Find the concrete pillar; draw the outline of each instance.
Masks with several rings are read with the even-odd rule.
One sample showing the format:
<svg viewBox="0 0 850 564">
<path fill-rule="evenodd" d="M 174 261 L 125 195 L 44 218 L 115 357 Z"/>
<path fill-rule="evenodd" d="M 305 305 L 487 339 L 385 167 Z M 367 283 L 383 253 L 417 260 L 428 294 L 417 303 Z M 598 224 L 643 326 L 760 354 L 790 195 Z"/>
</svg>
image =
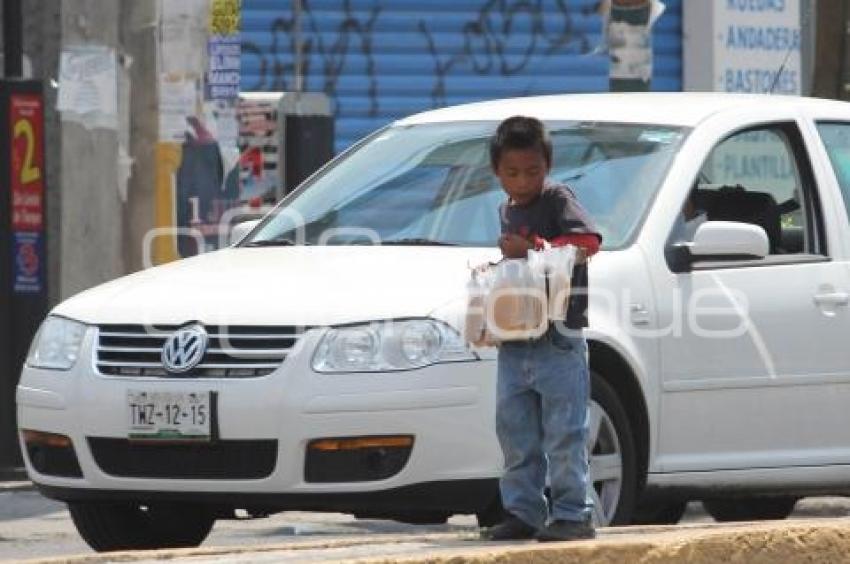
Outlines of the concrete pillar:
<svg viewBox="0 0 850 564">
<path fill-rule="evenodd" d="M 61 136 L 61 171 L 60 187 L 62 194 L 61 274 L 60 293 L 63 298 L 97 284 L 123 275 L 126 271 L 124 255 L 124 206 L 120 198 L 117 183 L 117 172 L 119 132 L 111 129 L 97 128 L 89 129 L 79 123 L 63 120 Z M 119 29 L 123 2 L 111 0 L 63 0 L 61 4 L 62 12 L 62 46 L 85 45 L 100 45 L 118 50 L 120 46 Z"/>
</svg>

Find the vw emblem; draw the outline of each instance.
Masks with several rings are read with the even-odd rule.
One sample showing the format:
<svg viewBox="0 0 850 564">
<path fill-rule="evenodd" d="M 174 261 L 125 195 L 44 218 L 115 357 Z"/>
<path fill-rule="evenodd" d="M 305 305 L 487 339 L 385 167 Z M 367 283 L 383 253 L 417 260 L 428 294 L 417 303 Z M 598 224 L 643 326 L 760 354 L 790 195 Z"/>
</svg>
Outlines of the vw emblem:
<svg viewBox="0 0 850 564">
<path fill-rule="evenodd" d="M 195 367 L 202 359 L 206 350 L 209 336 L 201 325 L 196 324 L 178 330 L 168 338 L 163 346 L 161 358 L 164 366 L 170 373 L 184 373 Z"/>
</svg>

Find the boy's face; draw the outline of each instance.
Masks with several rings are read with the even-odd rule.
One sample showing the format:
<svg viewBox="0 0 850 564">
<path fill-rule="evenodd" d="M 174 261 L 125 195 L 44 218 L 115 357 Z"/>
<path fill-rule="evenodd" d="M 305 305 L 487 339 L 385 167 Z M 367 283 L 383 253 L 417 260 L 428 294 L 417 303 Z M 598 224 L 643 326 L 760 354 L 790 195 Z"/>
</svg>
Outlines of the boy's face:
<svg viewBox="0 0 850 564">
<path fill-rule="evenodd" d="M 549 169 L 545 157 L 538 149 L 509 149 L 502 152 L 494 170 L 501 183 L 503 188 L 513 201 L 519 204 L 529 203 L 537 197 L 542 190 L 545 178 Z"/>
</svg>

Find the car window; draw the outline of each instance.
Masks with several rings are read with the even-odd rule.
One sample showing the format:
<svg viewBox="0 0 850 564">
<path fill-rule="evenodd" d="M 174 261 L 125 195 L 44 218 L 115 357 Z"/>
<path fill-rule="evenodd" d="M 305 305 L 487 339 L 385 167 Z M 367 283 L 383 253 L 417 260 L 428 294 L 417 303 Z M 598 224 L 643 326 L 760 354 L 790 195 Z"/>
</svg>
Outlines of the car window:
<svg viewBox="0 0 850 564">
<path fill-rule="evenodd" d="M 333 245 L 396 241 L 424 240 L 467 246 L 495 246 L 500 232 L 497 209 L 506 197 L 491 169 L 488 143 L 499 122 L 446 123 L 391 127 L 373 136 L 289 196 L 246 244 L 280 240 Z M 547 122 L 554 146 L 551 179 L 569 184 L 602 233 L 604 249 L 623 247 L 638 229 L 685 135 L 685 130 L 675 127 L 623 123 Z"/>
<path fill-rule="evenodd" d="M 795 141 L 789 136 L 789 129 L 796 126 L 778 124 L 774 126 L 751 129 L 731 135 L 715 146 L 702 166 L 677 224 L 680 241 L 692 238 L 698 224 L 707 220 L 736 221 L 754 224 L 763 228 L 768 236 L 770 255 L 806 254 L 814 252 L 811 227 L 815 219 L 807 210 L 814 210 L 811 206 L 803 205 L 807 192 L 801 167 L 806 156 L 797 154 Z"/>
<path fill-rule="evenodd" d="M 817 127 L 822 140 L 825 146 L 843 197 L 848 219 L 850 221 L 850 123 L 819 123 Z"/>
</svg>

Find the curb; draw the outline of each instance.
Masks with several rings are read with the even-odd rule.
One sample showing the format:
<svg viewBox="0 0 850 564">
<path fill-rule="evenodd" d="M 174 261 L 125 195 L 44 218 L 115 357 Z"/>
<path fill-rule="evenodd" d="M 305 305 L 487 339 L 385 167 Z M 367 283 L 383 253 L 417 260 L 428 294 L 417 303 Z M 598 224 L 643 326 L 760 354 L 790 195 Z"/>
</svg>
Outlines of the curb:
<svg viewBox="0 0 850 564">
<path fill-rule="evenodd" d="M 0 492 L 15 491 L 27 491 L 35 489 L 34 485 L 28 481 L 7 481 L 3 482 L 0 482 Z"/>
<path fill-rule="evenodd" d="M 690 531 L 672 531 L 655 534 L 630 535 L 626 538 L 515 547 L 508 547 L 501 550 L 481 549 L 464 553 L 406 558 L 356 560 L 362 564 L 381 564 L 390 562 L 432 564 L 568 564 L 601 563 L 677 564 L 683 562 L 690 564 L 713 564 L 723 562 L 745 562 L 749 564 L 763 564 L 832 563 L 845 561 L 850 550 L 850 519 L 840 523 L 830 524 L 750 524 L 733 529 Z"/>
<path fill-rule="evenodd" d="M 643 564 L 742 562 L 761 564 L 780 562 L 791 564 L 845 561 L 850 551 L 850 518 L 816 520 L 663 527 L 627 527 L 602 530 L 598 540 L 542 544 L 534 542 L 483 544 L 470 534 L 388 535 L 379 538 L 357 539 L 278 545 L 125 552 L 45 559 L 28 562 L 82 564 L 109 562 L 149 562 L 190 560 L 196 564 L 228 561 L 233 558 L 244 563 L 300 560 L 302 556 L 313 561 L 341 561 L 368 564 L 404 563 L 413 564 L 561 564 L 633 562 Z M 335 553 L 352 547 L 372 547 L 376 555 L 358 558 Z"/>
</svg>

